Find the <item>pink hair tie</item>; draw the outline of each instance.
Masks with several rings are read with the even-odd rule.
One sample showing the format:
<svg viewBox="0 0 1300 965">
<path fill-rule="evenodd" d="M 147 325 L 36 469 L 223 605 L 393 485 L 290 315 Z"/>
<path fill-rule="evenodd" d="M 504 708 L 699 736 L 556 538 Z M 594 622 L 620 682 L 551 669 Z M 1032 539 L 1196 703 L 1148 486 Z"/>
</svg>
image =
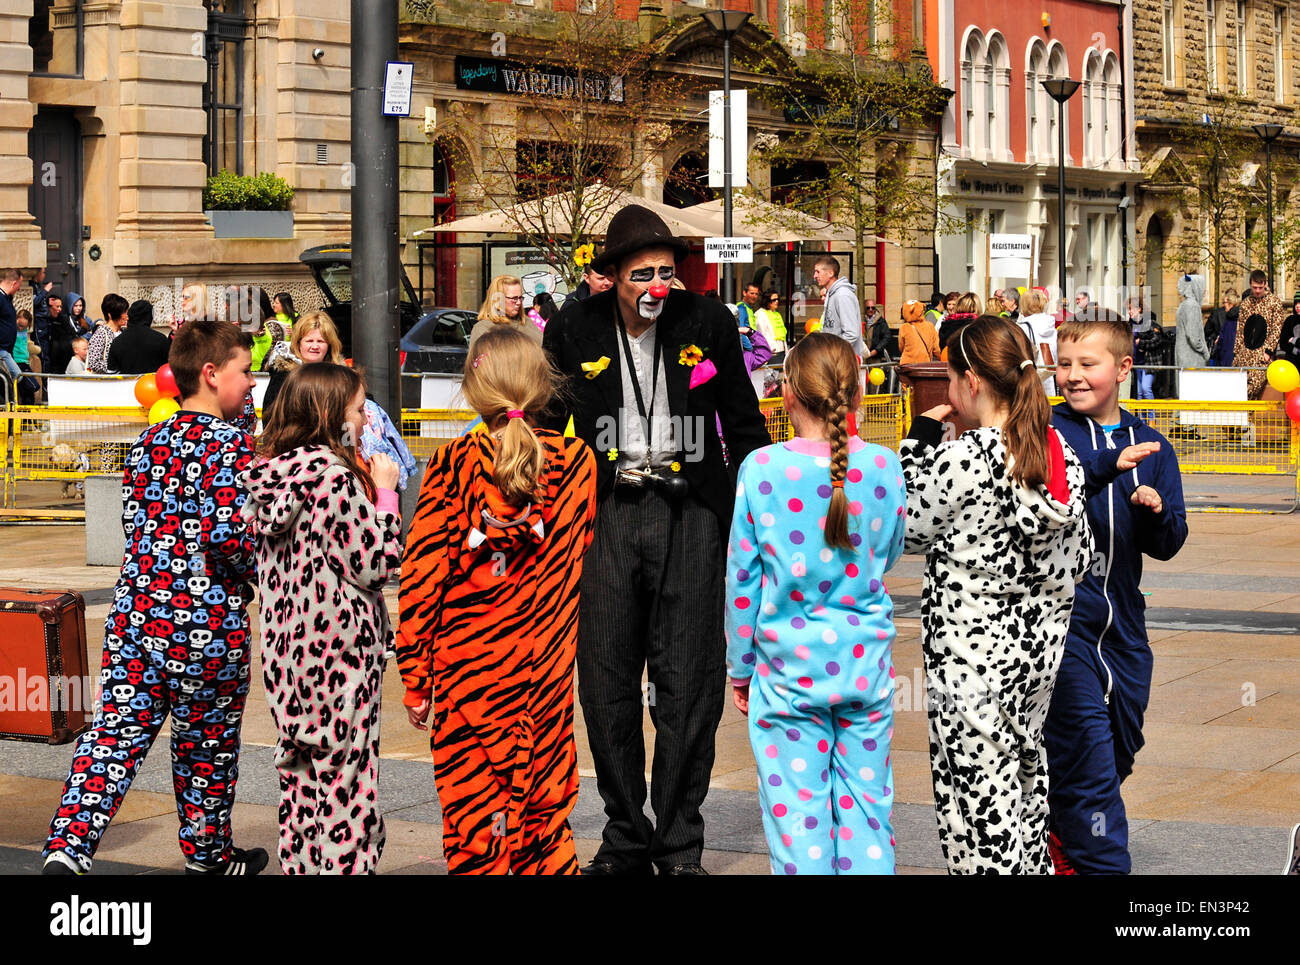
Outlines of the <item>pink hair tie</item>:
<svg viewBox="0 0 1300 965">
<path fill-rule="evenodd" d="M 518 418 L 521 419 L 526 418 L 525 412 L 523 410 L 515 409 L 507 410 L 507 415 L 508 419 L 514 419 Z"/>
<path fill-rule="evenodd" d="M 486 354 L 480 354 L 473 360 L 472 367 L 476 370 L 482 362 L 486 359 Z"/>
</svg>

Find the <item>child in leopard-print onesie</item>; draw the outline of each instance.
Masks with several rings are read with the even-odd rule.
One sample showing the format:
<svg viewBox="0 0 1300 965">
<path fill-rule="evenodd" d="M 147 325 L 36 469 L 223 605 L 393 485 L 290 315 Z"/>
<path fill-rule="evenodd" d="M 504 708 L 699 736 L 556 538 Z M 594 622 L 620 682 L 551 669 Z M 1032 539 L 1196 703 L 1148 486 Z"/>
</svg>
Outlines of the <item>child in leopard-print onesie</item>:
<svg viewBox="0 0 1300 965">
<path fill-rule="evenodd" d="M 922 610 L 931 764 L 940 837 L 950 873 L 1049 873 L 1047 771 L 1043 729 L 1068 627 L 1075 583 L 1088 566 L 1092 543 L 1085 513 L 1084 473 L 1074 453 L 1049 426 L 1049 409 L 1026 336 L 1006 318 L 984 316 L 969 324 L 948 345 L 949 405 L 936 407 L 916 418 L 899 452 L 908 491 L 907 551 L 927 554 Z M 954 441 L 942 443 L 943 421 L 955 413 L 956 421 L 971 427 Z"/>
<path fill-rule="evenodd" d="M 401 558 L 397 465 L 379 453 L 365 467 L 354 449 L 366 422 L 364 381 L 350 368 L 322 363 L 295 371 L 284 384 L 261 442 L 258 462 L 242 476 L 249 493 L 243 512 L 257 545 L 265 690 L 278 735 L 276 760 L 281 788 L 279 857 L 284 874 L 372 874 L 382 854 L 385 832 L 378 804 L 379 718 L 383 668 L 393 639 L 382 589 Z"/>
</svg>

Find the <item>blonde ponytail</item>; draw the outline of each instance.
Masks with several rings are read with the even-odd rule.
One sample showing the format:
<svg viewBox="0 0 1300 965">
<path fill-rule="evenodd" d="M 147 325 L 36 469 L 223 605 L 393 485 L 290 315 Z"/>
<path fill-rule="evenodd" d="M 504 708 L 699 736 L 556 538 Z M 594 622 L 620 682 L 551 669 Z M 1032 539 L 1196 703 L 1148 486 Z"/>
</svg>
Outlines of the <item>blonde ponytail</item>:
<svg viewBox="0 0 1300 965">
<path fill-rule="evenodd" d="M 560 378 L 551 366 L 540 346 L 517 329 L 509 326 L 497 326 L 480 336 L 474 343 L 474 356 L 467 358 L 462 387 L 464 398 L 481 416 L 487 428 L 499 436 L 494 466 L 494 482 L 504 498 L 512 505 L 519 506 L 534 500 L 546 465 L 546 451 L 531 425 L 545 411 L 559 388 Z"/>
</svg>

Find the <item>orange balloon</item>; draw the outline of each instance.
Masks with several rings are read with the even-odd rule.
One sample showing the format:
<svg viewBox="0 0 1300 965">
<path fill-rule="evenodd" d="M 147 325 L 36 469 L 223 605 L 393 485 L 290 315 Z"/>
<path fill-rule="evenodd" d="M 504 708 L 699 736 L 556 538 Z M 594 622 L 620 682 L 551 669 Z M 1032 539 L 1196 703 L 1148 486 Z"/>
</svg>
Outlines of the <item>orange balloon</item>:
<svg viewBox="0 0 1300 965">
<path fill-rule="evenodd" d="M 139 404 L 147 410 L 157 401 L 164 396 L 157 386 L 155 374 L 150 373 L 141 376 L 135 383 L 134 394 Z"/>
</svg>

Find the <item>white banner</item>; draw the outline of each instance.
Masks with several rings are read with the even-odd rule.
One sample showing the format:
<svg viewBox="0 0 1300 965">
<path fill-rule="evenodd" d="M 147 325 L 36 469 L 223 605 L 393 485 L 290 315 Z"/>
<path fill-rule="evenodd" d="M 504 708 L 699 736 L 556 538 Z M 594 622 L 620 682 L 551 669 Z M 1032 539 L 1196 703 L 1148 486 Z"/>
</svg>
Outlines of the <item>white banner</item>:
<svg viewBox="0 0 1300 965">
<path fill-rule="evenodd" d="M 988 276 L 996 278 L 1030 279 L 1032 272 L 1033 240 L 1030 234 L 990 234 L 989 239 L 989 261 Z"/>
<path fill-rule="evenodd" d="M 733 89 L 730 94 L 730 105 L 732 114 L 731 133 L 731 181 L 733 188 L 744 187 L 747 183 L 747 91 Z M 709 91 L 709 187 L 724 188 L 724 164 L 723 91 Z"/>
</svg>

